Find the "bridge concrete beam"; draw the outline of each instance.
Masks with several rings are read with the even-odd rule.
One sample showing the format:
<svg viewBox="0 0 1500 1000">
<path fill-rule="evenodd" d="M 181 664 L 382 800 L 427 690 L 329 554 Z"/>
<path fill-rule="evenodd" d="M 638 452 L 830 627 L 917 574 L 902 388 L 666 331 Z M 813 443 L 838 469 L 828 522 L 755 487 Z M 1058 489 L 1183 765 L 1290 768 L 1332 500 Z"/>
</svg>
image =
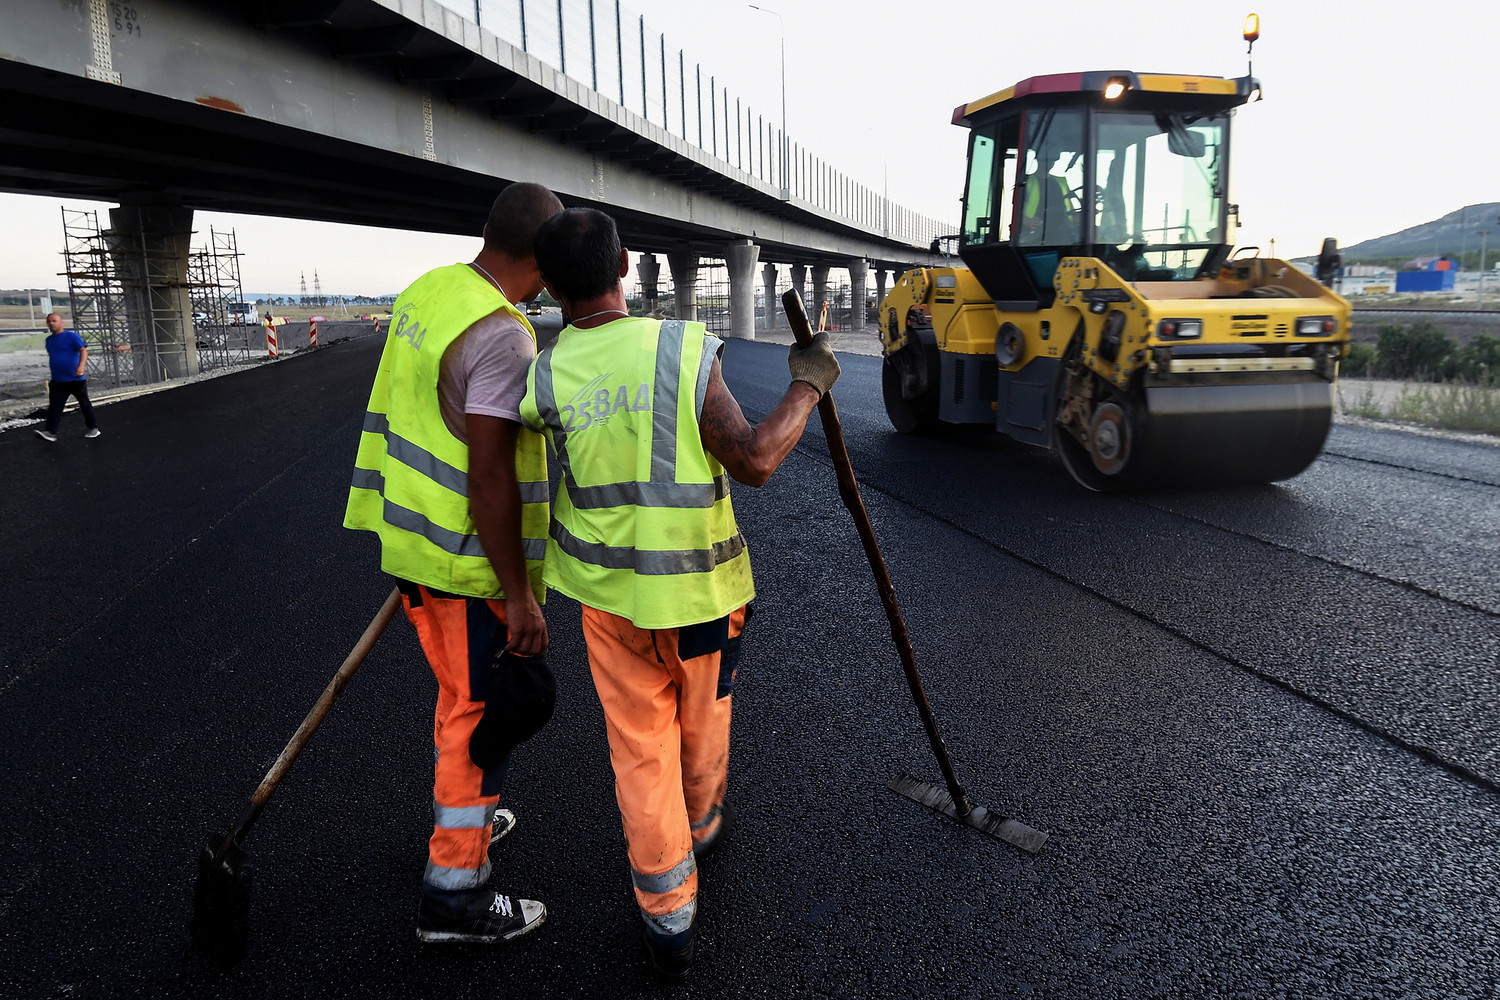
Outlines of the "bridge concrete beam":
<svg viewBox="0 0 1500 1000">
<path fill-rule="evenodd" d="M 762 266 L 762 276 L 764 288 L 765 314 L 765 326 L 769 329 L 775 329 L 777 325 L 777 316 L 781 307 L 777 296 L 778 266 L 773 263 L 767 263 Z"/>
<path fill-rule="evenodd" d="M 650 313 L 657 308 L 660 265 L 655 255 L 650 253 L 640 254 L 638 261 L 637 273 L 641 289 L 642 307 L 645 312 Z"/>
<path fill-rule="evenodd" d="M 824 305 L 827 301 L 827 281 L 830 268 L 828 265 L 819 264 L 812 267 L 811 274 L 813 287 L 812 298 L 812 310 L 810 314 L 812 325 L 816 329 L 819 316 Z"/>
<path fill-rule="evenodd" d="M 866 329 L 866 299 L 868 283 L 868 262 L 861 258 L 854 258 L 848 264 L 851 287 L 851 330 L 862 331 Z"/>
<path fill-rule="evenodd" d="M 198 363 L 188 279 L 193 211 L 180 205 L 126 203 L 109 211 L 110 226 L 104 235 L 110 257 L 124 291 L 127 322 L 130 328 L 132 379 L 141 385 L 198 374 Z"/>
<path fill-rule="evenodd" d="M 762 248 L 748 240 L 729 243 L 725 248 L 725 258 L 730 284 L 730 337 L 749 340 L 755 340 L 754 320 L 755 316 L 754 271 Z"/>
<path fill-rule="evenodd" d="M 678 319 L 693 321 L 697 320 L 696 280 L 699 267 L 699 258 L 696 252 L 690 248 L 684 247 L 673 251 L 666 256 L 674 287 L 675 314 Z"/>
</svg>

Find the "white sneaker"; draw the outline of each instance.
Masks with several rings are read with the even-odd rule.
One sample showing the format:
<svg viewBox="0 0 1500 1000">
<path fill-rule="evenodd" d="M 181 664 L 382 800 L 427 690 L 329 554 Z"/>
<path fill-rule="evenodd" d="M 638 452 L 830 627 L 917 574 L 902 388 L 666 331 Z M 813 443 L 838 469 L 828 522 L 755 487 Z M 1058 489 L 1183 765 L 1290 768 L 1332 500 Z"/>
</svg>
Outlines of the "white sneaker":
<svg viewBox="0 0 1500 1000">
<path fill-rule="evenodd" d="M 512 831 L 516 825 L 517 819 L 513 811 L 503 808 L 496 808 L 492 820 L 492 829 L 490 844 L 494 844 Z"/>
<path fill-rule="evenodd" d="M 416 933 L 419 941 L 435 943 L 497 943 L 513 939 L 533 931 L 544 922 L 547 915 L 546 907 L 538 901 L 512 898 L 499 893 L 485 893 L 471 903 L 467 911 L 457 916 L 442 916 L 429 911 L 425 901 L 419 908 Z"/>
<path fill-rule="evenodd" d="M 55 434 L 44 429 L 36 429 L 35 431 L 36 435 L 45 440 L 50 442 L 54 442 L 58 439 Z"/>
<path fill-rule="evenodd" d="M 100 432 L 99 428 L 95 427 L 87 430 L 84 436 L 86 438 L 96 438 L 100 436 Z"/>
</svg>

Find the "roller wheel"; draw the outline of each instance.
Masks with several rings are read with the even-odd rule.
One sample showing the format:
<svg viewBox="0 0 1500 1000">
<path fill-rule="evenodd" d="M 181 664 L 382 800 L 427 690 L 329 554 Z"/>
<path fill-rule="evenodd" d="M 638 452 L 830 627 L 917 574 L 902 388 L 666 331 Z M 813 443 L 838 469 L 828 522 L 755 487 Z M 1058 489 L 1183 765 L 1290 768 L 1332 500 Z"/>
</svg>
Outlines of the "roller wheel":
<svg viewBox="0 0 1500 1000">
<path fill-rule="evenodd" d="M 903 434 L 915 434 L 932 431 L 939 426 L 937 390 L 926 378 L 925 365 L 919 375 L 904 369 L 905 365 L 914 363 L 911 357 L 894 360 L 888 357 L 882 361 L 882 391 L 886 412 L 894 429 Z"/>
<path fill-rule="evenodd" d="M 1092 396 L 1096 401 L 1086 416 L 1086 430 L 1081 441 L 1075 427 L 1064 421 L 1063 416 L 1069 413 L 1074 394 L 1086 388 L 1097 394 L 1102 386 L 1091 373 L 1076 364 L 1082 344 L 1076 340 L 1065 354 L 1059 370 L 1055 393 L 1057 418 L 1053 427 L 1054 447 L 1068 472 L 1081 485 L 1096 492 L 1110 492 L 1130 486 L 1129 466 L 1136 435 L 1126 401 L 1118 398 Z"/>
<path fill-rule="evenodd" d="M 1131 434 L 1127 418 L 1121 407 L 1113 402 L 1105 402 L 1097 407 L 1091 420 L 1088 445 L 1090 456 L 1097 470 L 1107 476 L 1117 476 L 1125 469 L 1130 457 Z"/>
<path fill-rule="evenodd" d="M 1092 453 L 1073 437 L 1065 428 L 1057 427 L 1054 431 L 1055 447 L 1067 471 L 1080 485 L 1097 492 L 1112 492 L 1123 488 L 1129 485 L 1122 475 L 1102 472 L 1096 464 Z"/>
</svg>

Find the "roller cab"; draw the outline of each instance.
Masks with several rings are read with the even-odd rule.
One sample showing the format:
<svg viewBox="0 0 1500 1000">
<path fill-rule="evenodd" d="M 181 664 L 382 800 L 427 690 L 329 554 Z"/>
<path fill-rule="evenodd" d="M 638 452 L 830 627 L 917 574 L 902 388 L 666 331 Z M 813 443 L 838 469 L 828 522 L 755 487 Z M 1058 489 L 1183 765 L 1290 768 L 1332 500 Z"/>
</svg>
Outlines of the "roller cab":
<svg viewBox="0 0 1500 1000">
<path fill-rule="evenodd" d="M 1016 439 L 1057 450 L 1070 474 L 1087 488 L 1284 479 L 1302 472 L 1321 451 L 1331 420 L 1338 360 L 1348 348 L 1349 303 L 1289 264 L 1245 251 L 1230 255 L 1228 185 L 1230 127 L 1234 111 L 1260 90 L 1255 80 L 1103 72 L 1035 78 L 955 110 L 953 121 L 971 130 L 959 267 L 917 269 L 904 274 L 880 305 L 880 330 L 884 349 L 883 394 L 893 427 L 909 434 L 953 424 L 988 424 Z"/>
</svg>

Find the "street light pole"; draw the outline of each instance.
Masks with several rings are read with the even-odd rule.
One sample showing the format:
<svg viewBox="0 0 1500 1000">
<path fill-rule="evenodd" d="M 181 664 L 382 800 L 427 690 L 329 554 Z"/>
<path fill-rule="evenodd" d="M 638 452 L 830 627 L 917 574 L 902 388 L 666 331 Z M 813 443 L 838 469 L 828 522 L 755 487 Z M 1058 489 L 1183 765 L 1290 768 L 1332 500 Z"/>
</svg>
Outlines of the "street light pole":
<svg viewBox="0 0 1500 1000">
<path fill-rule="evenodd" d="M 790 200 L 790 190 L 788 181 L 789 145 L 787 134 L 786 76 L 785 67 L 785 35 L 784 20 L 778 12 L 753 4 L 748 4 L 750 8 L 778 17 L 780 41 L 782 120 L 781 139 L 781 200 L 786 201 Z"/>
<path fill-rule="evenodd" d="M 1481 231 L 1482 238 L 1481 263 L 1479 277 L 1479 283 L 1477 309 L 1482 309 L 1484 300 L 1485 272 L 1487 260 L 1487 239 L 1489 232 L 1488 228 Z"/>
</svg>

